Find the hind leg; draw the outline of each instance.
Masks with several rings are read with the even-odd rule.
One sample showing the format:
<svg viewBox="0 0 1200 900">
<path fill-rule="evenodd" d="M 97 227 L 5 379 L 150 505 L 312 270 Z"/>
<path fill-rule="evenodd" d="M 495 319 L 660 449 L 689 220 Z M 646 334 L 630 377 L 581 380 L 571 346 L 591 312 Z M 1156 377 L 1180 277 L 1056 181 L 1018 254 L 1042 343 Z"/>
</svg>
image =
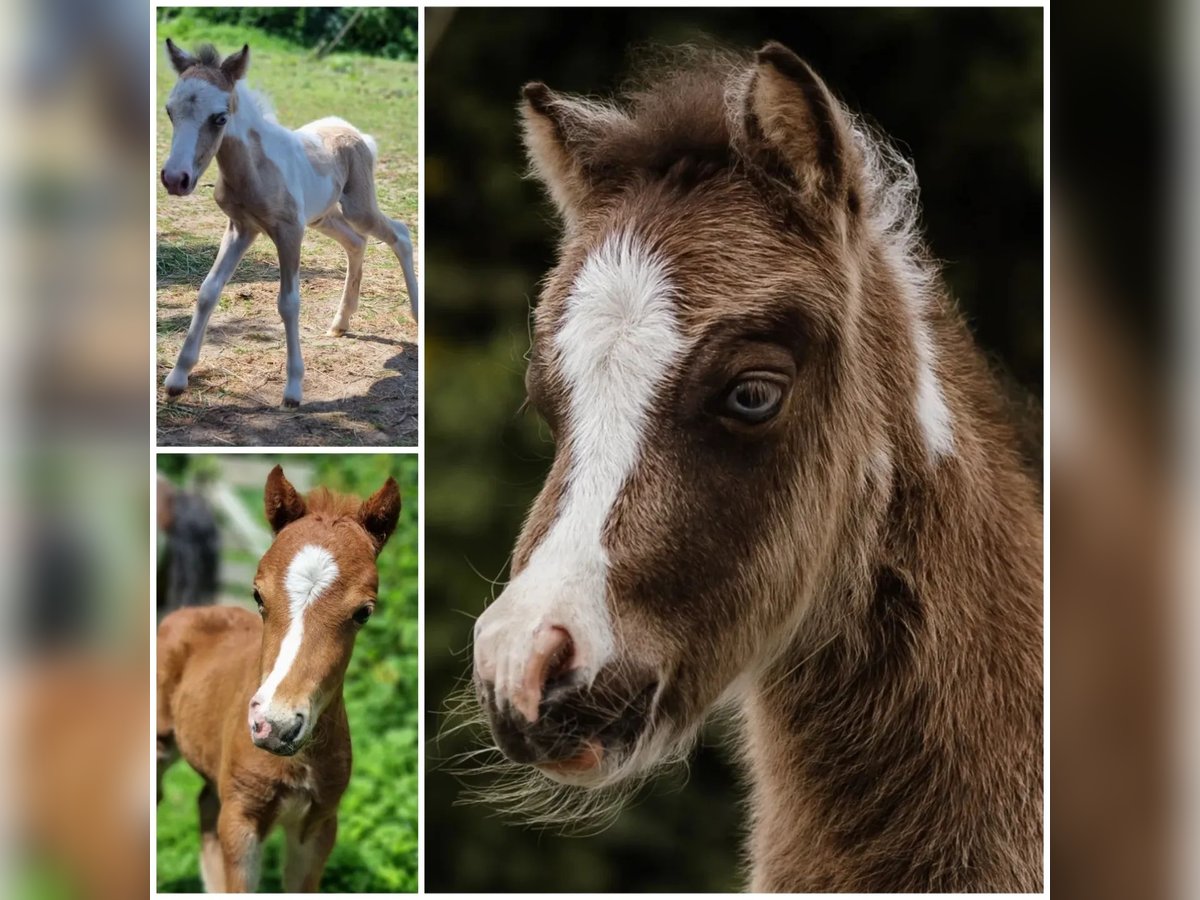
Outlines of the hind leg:
<svg viewBox="0 0 1200 900">
<path fill-rule="evenodd" d="M 404 224 L 384 216 L 379 209 L 375 200 L 373 182 L 366 185 L 356 185 L 352 191 L 349 185 L 342 199 L 342 211 L 349 224 L 361 234 L 367 234 L 376 238 L 390 247 L 400 263 L 404 275 L 413 320 L 417 321 L 419 308 L 417 281 L 413 264 L 413 250 L 410 232 Z"/>
<path fill-rule="evenodd" d="M 224 862 L 217 827 L 220 809 L 220 803 L 216 788 L 207 780 L 198 797 L 198 805 L 201 839 L 200 868 L 205 891 L 209 893 L 225 893 L 225 883 Z"/>
<path fill-rule="evenodd" d="M 332 238 L 342 245 L 347 255 L 347 273 L 341 302 L 327 333 L 332 336 L 341 336 L 349 330 L 351 318 L 358 307 L 362 276 L 362 266 L 366 243 L 366 239 L 349 225 L 340 215 L 334 214 L 326 217 L 312 227 Z"/>
<path fill-rule="evenodd" d="M 156 779 L 157 783 L 156 804 L 162 801 L 162 784 L 165 773 L 179 757 L 172 733 L 164 733 L 160 730 L 157 737 L 156 758 Z"/>
<path fill-rule="evenodd" d="M 413 262 L 413 250 L 410 230 L 405 224 L 397 220 L 387 219 L 396 237 L 396 243 L 390 244 L 401 265 L 410 301 L 410 309 L 414 321 L 418 321 L 419 308 L 417 279 L 415 273 Z"/>
</svg>

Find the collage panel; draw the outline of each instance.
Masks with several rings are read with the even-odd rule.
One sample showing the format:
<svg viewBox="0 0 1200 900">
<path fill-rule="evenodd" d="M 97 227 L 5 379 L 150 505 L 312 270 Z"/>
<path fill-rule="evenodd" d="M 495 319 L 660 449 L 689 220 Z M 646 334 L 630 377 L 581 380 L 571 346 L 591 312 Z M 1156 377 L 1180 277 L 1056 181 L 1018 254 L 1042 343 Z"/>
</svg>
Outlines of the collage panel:
<svg viewBox="0 0 1200 900">
<path fill-rule="evenodd" d="M 158 7 L 157 12 L 157 257 L 156 262 L 157 442 L 161 446 L 416 446 L 418 439 L 418 18 L 416 7 L 235 7 Z"/>
<path fill-rule="evenodd" d="M 1043 12 L 1039 9 L 460 9 L 426 10 L 426 262 L 432 299 L 427 417 L 426 688 L 426 887 L 432 892 L 1041 891 L 1043 879 L 1042 379 L 1043 375 Z"/>
<path fill-rule="evenodd" d="M 161 893 L 268 891 L 408 894 L 418 889 L 418 464 L 417 455 L 160 453 L 157 463 L 156 751 L 157 755 L 156 888 Z"/>
</svg>

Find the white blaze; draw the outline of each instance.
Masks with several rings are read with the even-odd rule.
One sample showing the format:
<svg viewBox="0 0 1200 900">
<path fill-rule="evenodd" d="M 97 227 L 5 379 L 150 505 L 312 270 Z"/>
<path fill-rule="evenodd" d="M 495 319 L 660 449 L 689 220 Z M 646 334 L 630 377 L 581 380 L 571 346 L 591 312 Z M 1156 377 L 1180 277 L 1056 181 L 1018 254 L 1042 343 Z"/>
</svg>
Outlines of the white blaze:
<svg viewBox="0 0 1200 900">
<path fill-rule="evenodd" d="M 271 672 L 257 693 L 257 698 L 265 708 L 270 706 L 274 693 L 294 664 L 302 642 L 304 626 L 304 613 L 337 579 L 339 571 L 331 552 L 319 545 L 309 544 L 296 553 L 289 565 L 284 582 L 288 598 L 289 624 Z"/>
<path fill-rule="evenodd" d="M 673 291 L 666 264 L 629 233 L 610 236 L 586 261 L 571 290 L 553 345 L 559 370 L 567 388 L 570 465 L 555 521 L 524 569 L 480 618 L 476 628 L 476 663 L 487 677 L 493 675 L 499 696 L 511 699 L 519 692 L 537 628 L 544 625 L 564 626 L 574 640 L 576 665 L 593 677 L 613 653 L 615 640 L 606 600 L 607 555 L 602 544 L 603 529 L 622 488 L 639 460 L 650 410 L 665 379 L 687 347 L 674 316 Z"/>
</svg>

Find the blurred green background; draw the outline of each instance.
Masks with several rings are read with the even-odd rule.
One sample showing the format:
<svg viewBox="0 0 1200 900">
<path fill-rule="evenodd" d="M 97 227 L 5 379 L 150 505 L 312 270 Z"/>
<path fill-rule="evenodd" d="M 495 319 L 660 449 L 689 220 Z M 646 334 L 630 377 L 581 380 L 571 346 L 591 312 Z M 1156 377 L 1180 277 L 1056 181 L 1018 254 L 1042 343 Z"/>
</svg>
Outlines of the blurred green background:
<svg viewBox="0 0 1200 900">
<path fill-rule="evenodd" d="M 722 748 L 720 728 L 711 730 L 686 774 L 659 786 L 597 837 L 564 838 L 507 824 L 488 808 L 457 804 L 463 787 L 444 761 L 472 745 L 463 735 L 437 740 L 445 696 L 469 668 L 471 622 L 494 591 L 488 580 L 506 577 L 507 555 L 553 453 L 547 429 L 521 408 L 529 306 L 554 256 L 556 229 L 552 210 L 525 172 L 515 115 L 520 85 L 536 78 L 557 89 L 603 95 L 620 87 L 637 45 L 681 43 L 707 37 L 729 46 L 751 49 L 777 38 L 806 58 L 851 107 L 868 115 L 914 160 L 921 181 L 926 231 L 934 255 L 945 261 L 946 279 L 984 349 L 1036 402 L 1042 391 L 1043 242 L 1042 13 L 1041 9 L 689 10 L 429 10 L 426 17 L 426 275 L 429 299 L 426 333 L 427 540 L 426 655 L 427 691 L 426 871 L 429 890 L 506 891 L 738 890 L 739 862 L 745 815 L 732 754 Z"/>
<path fill-rule="evenodd" d="M 173 10 L 172 14 L 184 19 L 193 18 L 207 23 L 257 29 L 322 53 L 330 52 L 334 47 L 340 52 L 354 52 L 410 61 L 417 60 L 418 40 L 418 11 L 416 7 L 231 7 L 201 7 Z"/>
<path fill-rule="evenodd" d="M 346 677 L 344 695 L 352 734 L 353 770 L 349 787 L 340 804 L 338 840 L 322 880 L 323 892 L 415 892 L 417 888 L 418 780 L 417 458 L 413 455 L 172 455 L 158 455 L 158 472 L 179 486 L 202 495 L 214 509 L 221 534 L 220 601 L 252 607 L 250 584 L 262 550 L 254 545 L 270 538 L 261 500 L 267 473 L 278 462 L 299 491 L 321 485 L 365 498 L 378 489 L 390 474 L 398 480 L 403 503 L 399 525 L 378 559 L 380 585 L 377 612 L 359 634 Z M 195 805 L 202 781 L 181 759 L 164 778 L 164 796 L 157 809 L 157 883 L 159 891 L 200 892 L 198 819 Z M 264 848 L 262 890 L 280 891 L 282 834 L 276 831 Z"/>
</svg>

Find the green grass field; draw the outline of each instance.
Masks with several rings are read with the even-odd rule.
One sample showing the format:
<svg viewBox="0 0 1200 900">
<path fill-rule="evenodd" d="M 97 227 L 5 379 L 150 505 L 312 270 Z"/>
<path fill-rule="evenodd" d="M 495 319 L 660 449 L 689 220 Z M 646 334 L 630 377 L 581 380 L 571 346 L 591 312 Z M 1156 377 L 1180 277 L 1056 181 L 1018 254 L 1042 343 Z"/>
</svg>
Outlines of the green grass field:
<svg viewBox="0 0 1200 900">
<path fill-rule="evenodd" d="M 324 335 L 341 295 L 346 266 L 344 250 L 331 239 L 309 230 L 301 257 L 301 341 L 306 365 L 305 404 L 299 411 L 280 411 L 285 354 L 276 303 L 278 271 L 275 248 L 265 236 L 255 243 L 224 291 L 186 394 L 170 403 L 159 390 L 158 425 L 160 445 L 415 445 L 417 432 L 417 327 L 410 317 L 400 265 L 387 247 L 372 239 L 366 250 L 360 307 L 345 338 Z M 187 50 L 208 41 L 225 55 L 249 43 L 251 55 L 247 84 L 267 95 L 280 123 L 290 128 L 330 115 L 340 116 L 376 138 L 380 152 L 375 175 L 380 209 L 409 226 L 418 245 L 418 75 L 415 63 L 342 52 L 317 60 L 312 51 L 256 29 L 205 22 L 186 10 L 160 11 L 157 48 L 157 167 L 166 159 L 172 134 L 164 103 L 177 77 L 161 46 L 167 36 Z M 211 197 L 218 170 L 213 162 L 191 198 L 173 198 L 157 185 L 157 334 L 159 383 L 173 364 L 189 322 L 200 282 L 211 266 L 227 219 Z"/>
<path fill-rule="evenodd" d="M 379 558 L 380 591 L 377 612 L 359 635 L 345 681 L 345 696 L 353 743 L 353 770 L 350 785 L 340 804 L 338 840 L 321 884 L 324 892 L 416 892 L 417 884 L 418 816 L 418 761 L 417 490 L 417 461 L 415 456 L 315 456 L 315 483 L 364 497 L 378 488 L 390 473 L 399 481 L 404 510 L 396 531 Z M 157 884 L 160 891 L 200 891 L 199 840 L 196 801 L 202 780 L 182 760 L 174 765 L 164 780 L 164 795 L 157 811 Z M 276 831 L 264 848 L 262 891 L 280 891 L 282 835 Z M 190 465 L 206 465 L 204 458 L 169 458 L 159 469 L 178 479 Z M 260 494 L 245 501 L 262 518 Z M 224 544 L 222 557 L 236 558 L 236 550 Z"/>
</svg>

